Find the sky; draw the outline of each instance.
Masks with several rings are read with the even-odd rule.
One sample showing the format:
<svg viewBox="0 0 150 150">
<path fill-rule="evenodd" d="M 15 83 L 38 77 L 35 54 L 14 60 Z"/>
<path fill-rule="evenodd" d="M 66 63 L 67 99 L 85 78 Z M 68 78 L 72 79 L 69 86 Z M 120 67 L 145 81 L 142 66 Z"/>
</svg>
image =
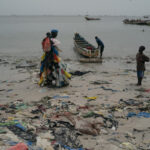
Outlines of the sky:
<svg viewBox="0 0 150 150">
<path fill-rule="evenodd" d="M 120 16 L 120 15 L 137 16 L 150 15 L 150 0 L 0 0 L 0 15 L 87 15 L 85 14 L 92 15 L 105 15 Z"/>
</svg>

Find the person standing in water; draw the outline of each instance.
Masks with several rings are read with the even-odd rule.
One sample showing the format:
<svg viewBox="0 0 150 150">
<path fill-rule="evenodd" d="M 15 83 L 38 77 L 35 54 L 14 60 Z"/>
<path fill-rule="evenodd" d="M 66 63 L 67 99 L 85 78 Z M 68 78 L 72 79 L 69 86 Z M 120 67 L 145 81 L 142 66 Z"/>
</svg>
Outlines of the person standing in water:
<svg viewBox="0 0 150 150">
<path fill-rule="evenodd" d="M 147 55 L 144 55 L 143 51 L 145 50 L 145 46 L 140 46 L 139 49 L 139 51 L 136 56 L 137 70 L 137 77 L 138 81 L 137 85 L 139 86 L 142 85 L 142 80 L 144 76 L 144 71 L 146 70 L 145 66 L 145 62 L 149 62 L 150 58 L 149 60 L 149 57 L 145 56 Z"/>
<path fill-rule="evenodd" d="M 98 45 L 98 49 L 100 49 L 100 57 L 101 59 L 103 54 L 104 48 L 104 44 L 96 35 L 95 38 Z"/>
</svg>

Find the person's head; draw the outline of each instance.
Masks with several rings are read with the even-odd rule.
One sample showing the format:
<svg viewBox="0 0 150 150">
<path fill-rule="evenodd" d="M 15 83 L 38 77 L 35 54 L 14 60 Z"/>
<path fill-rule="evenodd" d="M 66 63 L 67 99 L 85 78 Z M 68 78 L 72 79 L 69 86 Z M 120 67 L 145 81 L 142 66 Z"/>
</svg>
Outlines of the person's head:
<svg viewBox="0 0 150 150">
<path fill-rule="evenodd" d="M 139 53 L 143 53 L 144 49 L 145 51 L 145 46 L 140 46 L 139 49 Z"/>
<path fill-rule="evenodd" d="M 57 37 L 58 33 L 58 30 L 54 29 L 52 31 L 51 29 L 51 34 L 52 38 L 53 38 Z"/>
<path fill-rule="evenodd" d="M 95 36 L 95 40 L 96 39 L 99 37 Z"/>
<path fill-rule="evenodd" d="M 48 37 L 50 37 L 51 33 L 50 35 L 50 32 L 47 32 L 46 35 Z"/>
</svg>

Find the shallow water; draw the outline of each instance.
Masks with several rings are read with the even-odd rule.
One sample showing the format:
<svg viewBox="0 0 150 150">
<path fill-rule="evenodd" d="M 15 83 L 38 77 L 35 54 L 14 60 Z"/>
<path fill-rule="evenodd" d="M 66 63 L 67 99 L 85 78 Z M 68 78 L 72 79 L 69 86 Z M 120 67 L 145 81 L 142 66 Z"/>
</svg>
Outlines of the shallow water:
<svg viewBox="0 0 150 150">
<path fill-rule="evenodd" d="M 102 16 L 100 21 L 86 21 L 83 16 L 6 16 L 0 16 L 0 54 L 4 53 L 17 56 L 21 55 L 26 56 L 40 56 L 42 52 L 41 46 L 41 42 L 44 37 L 46 32 L 52 29 L 58 29 L 59 32 L 58 38 L 61 42 L 60 48 L 64 51 L 60 54 L 64 58 L 76 59 L 77 56 L 73 49 L 73 37 L 75 32 L 78 32 L 86 38 L 90 42 L 96 46 L 96 43 L 94 38 L 96 35 L 101 38 L 105 45 L 104 55 L 105 57 L 112 56 L 122 56 L 135 55 L 140 44 L 147 46 L 147 52 L 150 51 L 150 27 L 148 26 L 126 25 L 121 22 L 126 17 L 116 17 Z M 142 31 L 144 28 L 144 32 Z"/>
</svg>

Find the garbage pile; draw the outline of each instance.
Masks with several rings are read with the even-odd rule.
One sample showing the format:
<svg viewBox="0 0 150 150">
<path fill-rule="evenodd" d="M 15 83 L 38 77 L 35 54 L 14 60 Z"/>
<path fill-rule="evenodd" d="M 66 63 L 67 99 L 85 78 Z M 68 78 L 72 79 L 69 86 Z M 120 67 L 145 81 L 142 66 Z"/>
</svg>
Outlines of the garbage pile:
<svg viewBox="0 0 150 150">
<path fill-rule="evenodd" d="M 97 97 L 84 97 L 88 102 L 84 105 L 78 105 L 68 100 L 70 96 L 66 95 L 56 95 L 52 97 L 48 96 L 44 97 L 38 102 L 25 103 L 23 100 L 18 100 L 4 105 L 0 105 L 0 149 L 9 150 L 17 150 L 17 147 L 22 147 L 23 150 L 84 150 L 88 150 L 88 147 L 86 147 L 82 144 L 81 140 L 84 135 L 91 136 L 107 136 L 107 142 L 115 145 L 121 149 L 138 149 L 145 150 L 150 148 L 149 138 L 150 128 L 144 129 L 139 129 L 133 128 L 132 133 L 124 133 L 118 132 L 118 129 L 122 120 L 127 121 L 128 119 L 132 119 L 132 117 L 141 117 L 150 118 L 150 99 L 139 101 L 132 99 L 125 100 L 121 99 L 119 100 L 118 104 L 114 105 L 102 104 L 100 106 L 92 104 L 90 100 L 96 100 Z"/>
<path fill-rule="evenodd" d="M 78 150 L 86 149 L 81 143 L 79 137 L 84 134 L 91 135 L 95 136 L 100 134 L 101 127 L 111 127 L 114 125 L 112 120 L 108 118 L 94 112 L 92 106 L 89 105 L 85 106 L 78 106 L 73 103 L 69 101 L 65 102 L 60 100 L 61 98 L 66 99 L 70 98 L 67 96 L 59 96 L 58 95 L 51 97 L 46 97 L 42 98 L 40 102 L 25 103 L 21 100 L 16 101 L 9 104 L 0 105 L 0 117 L 1 115 L 0 124 L 0 132 L 1 136 L 1 140 L 0 147 L 8 147 L 13 146 L 19 143 L 24 143 L 30 149 L 36 149 L 34 150 L 41 149 L 58 149 L 62 148 L 67 149 L 80 149 Z M 106 125 L 108 120 L 112 125 L 110 126 Z M 102 120 L 95 120 L 97 117 L 102 118 Z M 45 148 L 46 143 L 48 145 Z M 94 116 L 94 121 L 92 120 Z M 39 144 L 43 142 L 43 144 Z"/>
</svg>

